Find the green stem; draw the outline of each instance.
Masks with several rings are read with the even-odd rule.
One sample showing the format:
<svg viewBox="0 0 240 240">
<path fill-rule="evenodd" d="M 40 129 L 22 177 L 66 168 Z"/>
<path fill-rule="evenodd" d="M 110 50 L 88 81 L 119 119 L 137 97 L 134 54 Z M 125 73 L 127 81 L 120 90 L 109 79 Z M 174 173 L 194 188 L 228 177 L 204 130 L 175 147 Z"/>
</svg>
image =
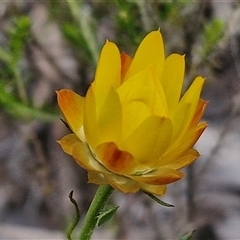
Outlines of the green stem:
<svg viewBox="0 0 240 240">
<path fill-rule="evenodd" d="M 103 208 L 108 201 L 114 190 L 110 185 L 100 185 L 95 195 L 89 208 L 84 222 L 82 227 L 80 235 L 79 240 L 90 240 L 91 236 L 96 225 L 97 219 L 97 217 L 99 213 Z"/>
</svg>

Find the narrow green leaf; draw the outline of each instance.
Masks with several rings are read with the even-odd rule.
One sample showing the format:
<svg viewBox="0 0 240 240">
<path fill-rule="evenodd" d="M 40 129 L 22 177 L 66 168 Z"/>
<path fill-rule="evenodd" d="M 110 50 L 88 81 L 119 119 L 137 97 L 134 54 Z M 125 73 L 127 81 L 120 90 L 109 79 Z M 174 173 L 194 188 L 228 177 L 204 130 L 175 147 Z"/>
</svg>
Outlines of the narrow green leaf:
<svg viewBox="0 0 240 240">
<path fill-rule="evenodd" d="M 68 240 L 72 240 L 71 236 L 74 230 L 78 224 L 80 219 L 80 213 L 78 205 L 76 201 L 73 197 L 73 192 L 72 190 L 69 194 L 69 198 L 70 200 L 74 205 L 76 212 L 75 217 L 73 221 L 69 227 L 67 231 L 67 236 Z"/>
<path fill-rule="evenodd" d="M 161 200 L 152 194 L 144 191 L 142 189 L 142 192 L 149 196 L 151 198 L 155 201 L 163 206 L 170 207 L 174 207 L 174 205 L 170 204 L 167 203 Z"/>
<path fill-rule="evenodd" d="M 210 53 L 219 41 L 223 35 L 224 27 L 224 25 L 222 21 L 218 19 L 213 19 L 212 21 L 206 24 L 205 24 L 203 32 L 203 46 L 204 54 L 207 55 Z"/>
<path fill-rule="evenodd" d="M 190 240 L 192 237 L 195 231 L 194 229 L 193 231 L 185 235 L 178 240 Z"/>
<path fill-rule="evenodd" d="M 99 227 L 105 223 L 113 218 L 116 213 L 116 212 L 119 207 L 119 206 L 108 205 L 104 207 L 104 208 L 97 217 L 97 224 L 96 222 L 97 227 Z"/>
<path fill-rule="evenodd" d="M 5 111 L 9 113 L 15 117 L 20 118 L 27 121 L 33 119 L 39 119 L 43 121 L 52 122 L 50 121 L 55 121 L 58 119 L 58 115 L 56 114 L 52 111 L 46 111 L 42 109 L 38 109 L 33 106 L 29 105 L 31 104 L 26 104 L 15 98 L 11 93 L 12 92 L 7 92 L 2 84 L 0 84 L 0 107 L 4 108 Z"/>
<path fill-rule="evenodd" d="M 25 16 L 20 16 L 22 17 L 17 18 L 15 23 L 15 27 L 11 34 L 10 38 L 10 42 L 9 45 L 12 57 L 12 62 L 14 63 L 18 62 L 22 54 L 23 50 L 23 49 L 26 45 L 26 43 L 29 39 L 30 29 L 31 25 L 31 21 L 29 17 Z"/>
</svg>

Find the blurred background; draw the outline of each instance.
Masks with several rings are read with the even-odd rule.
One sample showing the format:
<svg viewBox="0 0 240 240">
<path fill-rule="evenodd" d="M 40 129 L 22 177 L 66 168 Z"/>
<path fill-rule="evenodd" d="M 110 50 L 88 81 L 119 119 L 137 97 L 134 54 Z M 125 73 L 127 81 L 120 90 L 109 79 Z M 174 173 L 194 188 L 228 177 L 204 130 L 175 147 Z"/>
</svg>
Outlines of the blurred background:
<svg viewBox="0 0 240 240">
<path fill-rule="evenodd" d="M 186 67 L 185 90 L 197 75 L 206 76 L 202 97 L 209 102 L 205 117 L 209 126 L 196 146 L 202 155 L 192 166 L 184 170 L 187 174 L 183 180 L 169 186 L 167 195 L 161 199 L 176 206 L 172 208 L 167 208 L 159 205 L 142 193 L 130 194 L 115 193 L 111 201 L 120 207 L 114 220 L 99 228 L 94 234 L 93 239 L 131 240 L 129 239 L 148 240 L 177 239 L 192 230 L 196 230 L 193 239 L 240 239 L 240 233 L 240 62 L 240 1 L 234 1 L 146 1 L 90 1 L 51 0 L 47 1 L 0 1 L 0 239 L 66 239 L 66 230 L 74 217 L 75 210 L 67 195 L 73 190 L 83 217 L 96 190 L 96 186 L 87 183 L 86 172 L 77 165 L 72 158 L 63 153 L 56 141 L 69 132 L 60 120 L 61 114 L 57 105 L 55 91 L 64 88 L 69 88 L 84 96 L 93 77 L 100 50 L 107 39 L 116 43 L 121 50 L 133 55 L 139 43 L 147 33 L 160 27 L 165 41 L 166 55 L 175 52 L 186 55 Z M 78 231 L 73 233 L 77 236 Z"/>
</svg>

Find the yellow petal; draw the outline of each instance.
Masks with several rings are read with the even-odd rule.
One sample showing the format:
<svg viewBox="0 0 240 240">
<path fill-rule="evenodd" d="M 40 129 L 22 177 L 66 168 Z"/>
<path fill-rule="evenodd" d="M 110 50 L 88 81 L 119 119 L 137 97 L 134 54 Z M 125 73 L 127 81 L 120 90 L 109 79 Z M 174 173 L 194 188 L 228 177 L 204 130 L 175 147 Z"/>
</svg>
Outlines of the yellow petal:
<svg viewBox="0 0 240 240">
<path fill-rule="evenodd" d="M 57 98 L 59 106 L 67 122 L 74 133 L 80 138 L 82 138 L 82 135 L 81 128 L 83 124 L 83 114 L 84 102 L 84 98 L 80 96 L 71 90 L 63 89 L 61 90 L 56 92 L 57 94 Z"/>
<path fill-rule="evenodd" d="M 159 95 L 158 90 L 155 84 L 155 78 L 152 71 L 151 66 L 141 71 L 133 76 L 132 78 L 125 82 L 118 88 L 117 92 L 119 96 L 122 105 L 123 113 L 123 138 L 127 136 L 148 117 L 153 114 L 156 114 L 160 116 L 165 117 L 168 115 L 166 107 L 166 100 L 163 91 L 161 96 Z"/>
<path fill-rule="evenodd" d="M 156 163 L 156 167 L 168 165 L 168 164 L 173 163 L 185 155 L 188 150 L 191 149 L 203 132 L 207 126 L 205 122 L 203 122 L 194 128 L 185 132 L 185 134 L 180 138 L 176 140 L 174 144 L 170 147 L 169 146 L 168 150 L 161 159 L 157 162 Z"/>
<path fill-rule="evenodd" d="M 165 194 L 166 190 L 166 186 L 164 185 L 155 185 L 145 184 L 141 184 L 140 188 L 144 191 L 146 191 L 146 192 L 160 196 L 166 195 Z"/>
<path fill-rule="evenodd" d="M 173 146 L 174 149 L 181 154 L 185 152 L 187 151 L 185 150 L 192 148 L 193 146 L 199 138 L 207 126 L 206 122 L 202 122 L 202 123 L 192 129 L 189 129 L 181 138 L 177 139 L 174 145 Z M 172 149 L 169 151 L 173 151 Z"/>
<path fill-rule="evenodd" d="M 99 143 L 109 142 L 113 141 L 117 143 L 120 138 L 121 140 L 122 130 L 122 112 L 120 100 L 118 95 L 115 90 L 111 88 L 100 111 L 98 118 L 98 135 Z"/>
<path fill-rule="evenodd" d="M 136 182 L 128 178 L 111 173 L 107 173 L 105 174 L 93 172 L 89 172 L 88 174 L 88 178 L 90 183 L 101 184 L 108 184 L 112 186 L 114 188 L 122 192 L 127 193 L 134 193 L 139 190 L 139 183 Z"/>
<path fill-rule="evenodd" d="M 206 106 L 208 102 L 203 100 L 204 99 L 200 99 L 198 105 L 197 109 L 192 120 L 190 127 L 196 126 L 199 122 L 202 117 L 203 113 L 204 114 L 206 107 Z"/>
<path fill-rule="evenodd" d="M 97 157 L 108 170 L 112 172 L 116 172 L 116 173 L 125 175 L 129 173 L 134 172 L 135 167 L 136 169 L 136 164 L 132 155 L 126 151 L 123 151 L 118 148 L 115 143 L 111 142 L 108 143 L 104 143 L 95 148 L 95 153 Z"/>
<path fill-rule="evenodd" d="M 152 65 L 156 75 L 160 77 L 162 73 L 163 65 L 165 57 L 162 36 L 159 30 L 155 31 L 153 31 L 148 34 L 143 40 L 140 44 L 136 52 L 132 62 L 128 70 L 125 78 L 126 80 L 134 75 L 151 64 Z"/>
<path fill-rule="evenodd" d="M 88 90 L 86 95 L 84 109 L 83 123 L 85 136 L 89 145 L 90 145 L 93 150 L 98 144 L 98 129 L 97 125 L 96 106 L 96 102 L 94 94 L 92 85 L 91 85 Z"/>
<path fill-rule="evenodd" d="M 64 152 L 65 152 L 70 155 L 72 155 L 72 151 L 73 151 L 74 144 L 80 141 L 78 137 L 74 134 L 69 134 L 65 136 L 59 141 L 58 142 L 62 148 Z"/>
<path fill-rule="evenodd" d="M 134 193 L 138 191 L 139 189 L 139 183 L 129 178 L 115 174 L 104 174 L 105 177 L 110 185 L 114 188 L 124 193 Z"/>
<path fill-rule="evenodd" d="M 191 120 L 189 114 L 191 110 L 191 103 L 182 103 L 180 106 L 178 103 L 178 105 L 174 112 L 173 113 L 171 118 L 173 123 L 173 127 L 172 142 L 173 142 L 180 138 L 183 133 L 184 135 L 184 133 L 189 126 Z"/>
<path fill-rule="evenodd" d="M 104 178 L 104 174 L 97 172 L 93 172 L 89 171 L 88 174 L 88 179 L 90 183 L 99 184 L 97 185 L 102 185 L 109 184 L 105 177 Z"/>
<path fill-rule="evenodd" d="M 178 171 L 165 167 L 163 167 L 152 171 L 147 174 L 144 174 L 140 176 L 131 176 L 132 179 L 139 182 L 152 185 L 163 185 L 175 182 L 182 178 L 184 175 L 184 174 Z"/>
<path fill-rule="evenodd" d="M 174 127 L 173 136 L 173 140 L 177 139 L 181 134 L 185 134 L 184 133 L 189 126 L 197 110 L 198 105 L 201 91 L 204 81 L 205 80 L 201 77 L 197 77 L 193 82 L 189 88 L 181 99 L 175 110 L 172 114 L 173 125 Z"/>
<path fill-rule="evenodd" d="M 196 102 L 197 105 L 199 100 L 203 84 L 205 80 L 205 79 L 200 76 L 197 76 L 193 81 L 191 85 L 182 98 L 181 101 L 186 102 L 192 102 L 192 101 Z"/>
<path fill-rule="evenodd" d="M 168 107 L 170 110 L 175 108 L 180 99 L 182 88 L 184 76 L 185 65 L 184 56 L 182 56 L 178 54 L 172 54 L 166 58 L 164 65 L 163 73 L 161 79 L 161 83 L 163 87 L 164 91 L 166 95 Z"/>
<path fill-rule="evenodd" d="M 130 65 L 132 61 L 132 58 L 130 56 L 123 52 L 121 55 L 121 81 L 122 83 L 124 79 Z"/>
<path fill-rule="evenodd" d="M 101 53 L 95 76 L 95 78 L 93 84 L 97 107 L 97 115 L 100 108 L 101 109 L 103 103 L 107 94 L 112 87 L 116 89 L 120 84 L 121 78 L 121 62 L 120 55 L 119 51 L 117 47 L 114 43 L 107 41 L 102 50 Z"/>
<path fill-rule="evenodd" d="M 83 143 L 79 141 L 80 142 L 75 143 L 72 150 L 72 155 L 76 162 L 82 167 L 88 171 L 99 172 L 104 173 L 108 172 L 106 168 L 95 159 L 93 155 L 88 146 L 87 146 Z"/>
<path fill-rule="evenodd" d="M 150 168 L 162 155 L 166 151 L 171 140 L 172 129 L 172 125 L 170 120 L 166 118 L 162 118 L 157 116 L 151 116 L 144 121 L 123 143 L 123 149 L 124 149 L 132 154 L 139 165 L 147 166 Z"/>
<path fill-rule="evenodd" d="M 164 166 L 167 167 L 171 168 L 175 170 L 177 170 L 187 166 L 190 164 L 200 156 L 200 154 L 194 149 L 190 149 L 189 151 L 174 161 L 167 165 Z"/>
</svg>

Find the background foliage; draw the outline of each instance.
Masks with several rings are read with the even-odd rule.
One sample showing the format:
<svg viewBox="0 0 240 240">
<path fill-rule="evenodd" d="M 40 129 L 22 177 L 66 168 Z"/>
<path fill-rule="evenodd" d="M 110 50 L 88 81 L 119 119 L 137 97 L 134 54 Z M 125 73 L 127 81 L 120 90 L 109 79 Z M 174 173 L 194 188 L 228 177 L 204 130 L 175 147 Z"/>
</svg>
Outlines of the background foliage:
<svg viewBox="0 0 240 240">
<path fill-rule="evenodd" d="M 151 239 L 176 238 L 194 229 L 199 229 L 195 234 L 195 239 L 221 239 L 240 230 L 233 224 L 228 228 L 229 222 L 239 223 L 240 216 L 231 213 L 231 209 L 239 209 L 240 205 L 237 201 L 240 183 L 235 173 L 239 159 L 238 150 L 239 137 L 233 134 L 239 133 L 239 86 L 240 72 L 239 43 L 240 31 L 239 26 L 240 10 L 238 1 L 218 3 L 214 1 L 95 1 L 48 0 L 50 1 L 1 1 L 0 6 L 0 161 L 0 231 L 7 226 L 24 226 L 58 230 L 63 232 L 74 214 L 74 209 L 68 199 L 69 192 L 73 190 L 82 212 L 86 211 L 96 187 L 86 183 L 86 173 L 73 160 L 64 154 L 56 142 L 68 131 L 59 120 L 61 116 L 56 101 L 55 89 L 71 88 L 83 96 L 93 78 L 100 50 L 106 40 L 115 41 L 121 50 L 132 55 L 142 38 L 150 31 L 160 28 L 164 38 L 166 47 L 166 55 L 175 52 L 186 55 L 186 88 L 195 76 L 202 75 L 207 77 L 203 94 L 203 98 L 210 101 L 206 115 L 210 128 L 199 145 L 204 155 L 196 164 L 186 170 L 188 174 L 184 181 L 172 185 L 165 199 L 175 205 L 175 209 L 165 209 L 148 200 L 142 194 L 128 195 L 116 193 L 114 201 L 121 206 L 116 219 L 106 227 L 101 228 L 95 237 L 111 235 L 111 239 Z M 12 236 L 19 234 L 16 227 L 8 236 Z M 218 197 L 223 191 L 227 199 Z M 220 229 L 226 227 L 225 235 Z M 222 181 L 215 180 L 221 175 Z"/>
</svg>

